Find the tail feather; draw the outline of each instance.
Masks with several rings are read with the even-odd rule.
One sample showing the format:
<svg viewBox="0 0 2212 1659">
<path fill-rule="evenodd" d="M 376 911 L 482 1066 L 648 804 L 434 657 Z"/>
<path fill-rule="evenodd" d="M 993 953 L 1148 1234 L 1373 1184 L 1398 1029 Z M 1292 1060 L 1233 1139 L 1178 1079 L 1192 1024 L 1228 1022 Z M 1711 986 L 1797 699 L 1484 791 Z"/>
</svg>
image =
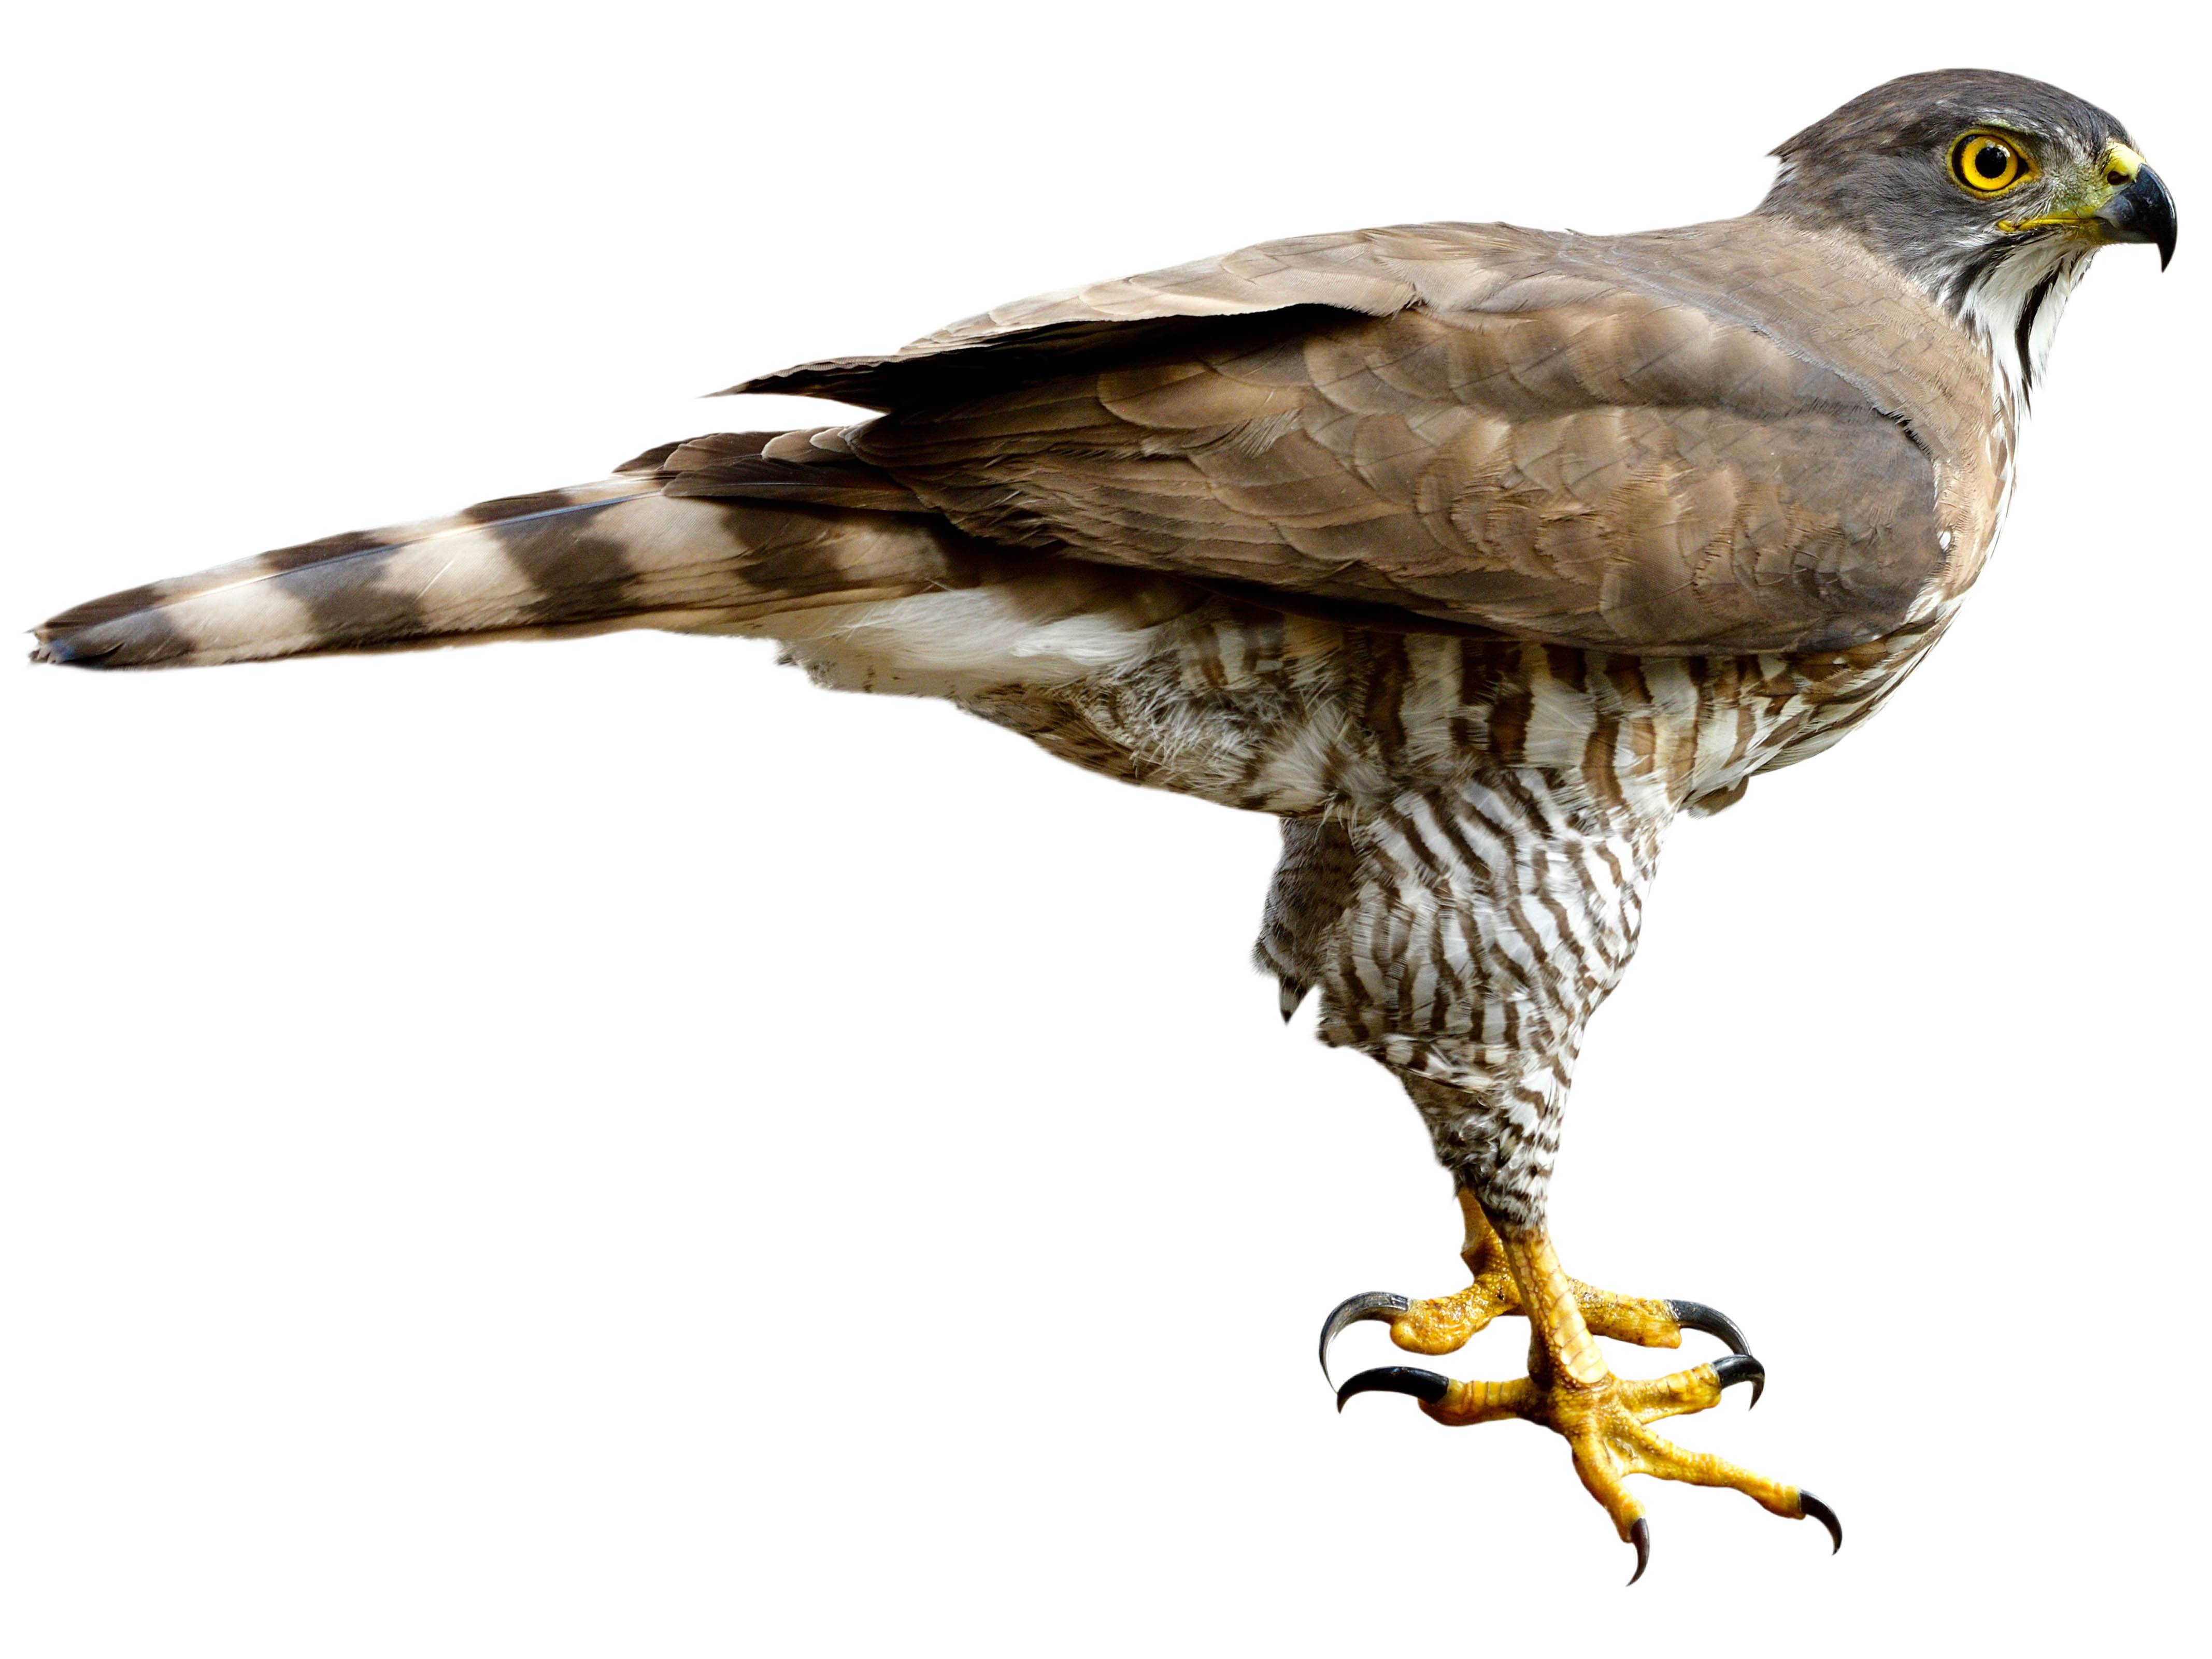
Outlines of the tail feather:
<svg viewBox="0 0 2212 1659">
<path fill-rule="evenodd" d="M 815 500 L 770 487 L 757 499 L 686 499 L 665 491 L 671 475 L 653 453 L 634 474 L 575 488 L 482 503 L 447 519 L 327 538 L 102 598 L 60 613 L 36 629 L 35 660 L 88 667 L 180 665 L 641 627 L 738 629 L 780 612 L 974 585 L 994 558 L 945 524 L 881 495 L 868 500 L 866 480 L 828 479 Z"/>
</svg>

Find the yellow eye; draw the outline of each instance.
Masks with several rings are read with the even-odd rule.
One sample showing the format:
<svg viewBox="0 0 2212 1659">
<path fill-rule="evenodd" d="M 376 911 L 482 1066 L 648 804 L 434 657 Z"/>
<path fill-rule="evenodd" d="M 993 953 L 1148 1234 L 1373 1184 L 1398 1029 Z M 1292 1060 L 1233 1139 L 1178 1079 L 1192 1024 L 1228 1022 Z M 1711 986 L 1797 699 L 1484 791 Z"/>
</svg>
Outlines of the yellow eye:
<svg viewBox="0 0 2212 1659">
<path fill-rule="evenodd" d="M 1975 131 L 1966 133 L 1954 142 L 1950 155 L 1950 167 L 1955 180 L 1975 194 L 1990 198 L 2002 193 L 2034 173 L 2033 167 L 2014 141 L 1992 132 Z"/>
</svg>

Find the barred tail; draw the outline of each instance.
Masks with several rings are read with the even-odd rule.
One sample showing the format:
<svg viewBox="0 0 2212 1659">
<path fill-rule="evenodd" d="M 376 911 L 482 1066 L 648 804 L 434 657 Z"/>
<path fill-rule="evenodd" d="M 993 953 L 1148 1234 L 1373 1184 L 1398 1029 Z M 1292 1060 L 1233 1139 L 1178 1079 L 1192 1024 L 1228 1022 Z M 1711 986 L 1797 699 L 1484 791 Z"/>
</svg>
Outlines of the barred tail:
<svg viewBox="0 0 2212 1659">
<path fill-rule="evenodd" d="M 217 664 L 319 652 L 378 649 L 641 627 L 738 630 L 778 613 L 974 585 L 982 554 L 943 522 L 914 514 L 867 510 L 806 501 L 687 499 L 663 493 L 663 477 L 619 477 L 568 489 L 487 502 L 446 520 L 330 538 L 94 600 L 59 614 L 36 629 L 35 660 L 100 668 Z"/>
</svg>

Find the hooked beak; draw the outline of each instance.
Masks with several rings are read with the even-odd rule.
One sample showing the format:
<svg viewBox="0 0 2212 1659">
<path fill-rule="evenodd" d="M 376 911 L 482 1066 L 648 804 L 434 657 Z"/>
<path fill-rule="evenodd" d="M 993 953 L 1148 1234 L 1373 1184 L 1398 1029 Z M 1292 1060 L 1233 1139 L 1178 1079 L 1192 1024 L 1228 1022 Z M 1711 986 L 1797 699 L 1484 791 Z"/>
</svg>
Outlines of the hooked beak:
<svg viewBox="0 0 2212 1659">
<path fill-rule="evenodd" d="M 2160 250 L 2162 271 L 2170 262 L 2177 240 L 2178 217 L 2174 204 L 2161 179 L 2137 152 L 2124 143 L 2110 143 L 2096 172 L 2077 189 L 2062 198 L 2052 211 L 2030 219 L 1998 222 L 1997 229 L 2008 234 L 2045 228 L 2069 231 L 2098 243 L 2134 242 L 2154 244 Z"/>
<path fill-rule="evenodd" d="M 2169 264 L 2177 241 L 2178 217 L 2173 200 L 2156 172 L 2138 159 L 2132 173 L 2123 188 L 2117 189 L 2093 216 L 2112 242 L 2154 243 L 2160 252 L 2162 270 Z"/>
</svg>

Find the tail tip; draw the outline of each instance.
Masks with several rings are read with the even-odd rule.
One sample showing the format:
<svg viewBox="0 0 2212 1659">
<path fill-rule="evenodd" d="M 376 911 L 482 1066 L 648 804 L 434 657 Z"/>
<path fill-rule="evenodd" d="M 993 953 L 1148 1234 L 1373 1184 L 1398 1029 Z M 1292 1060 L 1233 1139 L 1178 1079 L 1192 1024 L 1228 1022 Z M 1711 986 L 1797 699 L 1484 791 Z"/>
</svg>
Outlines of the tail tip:
<svg viewBox="0 0 2212 1659">
<path fill-rule="evenodd" d="M 191 641 L 156 608 L 119 609 L 103 600 L 53 617 L 31 629 L 30 663 L 95 670 L 155 665 L 176 661 L 190 653 Z"/>
<path fill-rule="evenodd" d="M 73 646 L 66 635 L 34 635 L 34 642 L 29 654 L 29 660 L 33 664 L 64 665 L 84 665 L 87 659 L 84 654 Z"/>
<path fill-rule="evenodd" d="M 137 652 L 130 635 L 111 625 L 58 628 L 50 623 L 31 631 L 33 641 L 27 656 L 31 664 L 98 670 L 159 659 L 158 653 Z"/>
</svg>

